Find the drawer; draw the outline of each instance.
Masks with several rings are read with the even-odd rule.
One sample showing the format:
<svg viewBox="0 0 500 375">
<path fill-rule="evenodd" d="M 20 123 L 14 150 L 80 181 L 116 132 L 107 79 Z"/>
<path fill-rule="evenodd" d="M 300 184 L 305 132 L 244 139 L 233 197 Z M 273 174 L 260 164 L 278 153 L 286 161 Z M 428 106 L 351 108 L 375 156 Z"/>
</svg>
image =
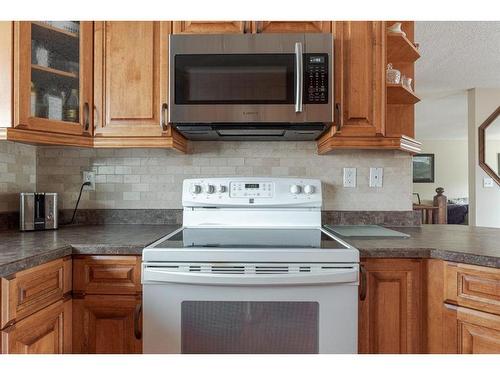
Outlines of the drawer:
<svg viewBox="0 0 500 375">
<path fill-rule="evenodd" d="M 445 298 L 447 302 L 454 303 L 458 305 L 496 314 L 500 314 L 500 270 L 493 268 L 453 263 L 448 262 L 445 267 Z"/>
<path fill-rule="evenodd" d="M 141 292 L 141 256 L 75 256 L 73 262 L 73 290 L 76 293 L 91 294 L 137 294 Z"/>
<path fill-rule="evenodd" d="M 59 259 L 16 273 L 1 280 L 1 328 L 14 323 L 30 315 L 63 298 L 64 294 L 71 292 L 72 287 L 71 266 L 71 257 Z"/>
</svg>

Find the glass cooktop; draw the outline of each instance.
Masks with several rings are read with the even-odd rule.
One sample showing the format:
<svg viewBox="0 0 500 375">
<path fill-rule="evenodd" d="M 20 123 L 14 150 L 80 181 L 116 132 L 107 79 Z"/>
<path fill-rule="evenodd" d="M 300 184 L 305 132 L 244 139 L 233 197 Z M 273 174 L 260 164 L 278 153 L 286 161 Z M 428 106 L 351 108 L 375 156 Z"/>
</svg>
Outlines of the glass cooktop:
<svg viewBox="0 0 500 375">
<path fill-rule="evenodd" d="M 306 229 L 248 228 L 184 228 L 178 232 L 155 244 L 151 247 L 159 249 L 164 248 L 238 248 L 253 249 L 270 248 L 281 249 L 300 248 L 321 249 L 325 248 L 332 249 L 345 249 L 349 248 L 318 228 Z"/>
</svg>

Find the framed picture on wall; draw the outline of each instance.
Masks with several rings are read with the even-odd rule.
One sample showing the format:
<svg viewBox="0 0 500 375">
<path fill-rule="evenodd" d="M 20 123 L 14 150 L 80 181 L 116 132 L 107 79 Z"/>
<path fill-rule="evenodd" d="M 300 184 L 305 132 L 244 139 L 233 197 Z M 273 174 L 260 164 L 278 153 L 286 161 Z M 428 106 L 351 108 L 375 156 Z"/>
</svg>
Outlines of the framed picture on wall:
<svg viewBox="0 0 500 375">
<path fill-rule="evenodd" d="M 420 154 L 413 156 L 413 183 L 434 183 L 434 154 Z"/>
</svg>

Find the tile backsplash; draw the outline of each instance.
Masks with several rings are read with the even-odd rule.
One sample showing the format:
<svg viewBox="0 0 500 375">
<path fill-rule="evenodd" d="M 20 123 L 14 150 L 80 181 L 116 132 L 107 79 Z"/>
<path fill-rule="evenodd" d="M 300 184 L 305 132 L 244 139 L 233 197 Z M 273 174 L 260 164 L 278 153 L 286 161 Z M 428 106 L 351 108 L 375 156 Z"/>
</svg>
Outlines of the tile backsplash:
<svg viewBox="0 0 500 375">
<path fill-rule="evenodd" d="M 171 150 L 155 149 L 95 149 L 38 147 L 37 155 L 36 178 L 38 191 L 60 192 L 60 207 L 67 210 L 74 207 L 82 181 L 82 171 L 96 170 L 96 191 L 84 191 L 79 207 L 90 209 L 136 209 L 140 208 L 181 209 L 181 188 L 183 179 L 202 176 L 272 176 L 280 177 L 295 176 L 318 178 L 323 182 L 324 210 L 349 210 L 402 211 L 411 210 L 411 156 L 403 152 L 374 150 L 345 150 L 322 156 L 317 155 L 315 142 L 197 142 L 191 144 L 190 154 L 184 155 Z M 357 167 L 357 188 L 342 188 L 342 167 Z M 369 167 L 384 167 L 383 188 L 368 188 Z"/>
<path fill-rule="evenodd" d="M 35 190 L 36 186 L 36 147 L 13 142 L 1 141 L 0 144 L 0 212 L 18 211 L 19 203 L 19 192 L 30 192 Z"/>
</svg>

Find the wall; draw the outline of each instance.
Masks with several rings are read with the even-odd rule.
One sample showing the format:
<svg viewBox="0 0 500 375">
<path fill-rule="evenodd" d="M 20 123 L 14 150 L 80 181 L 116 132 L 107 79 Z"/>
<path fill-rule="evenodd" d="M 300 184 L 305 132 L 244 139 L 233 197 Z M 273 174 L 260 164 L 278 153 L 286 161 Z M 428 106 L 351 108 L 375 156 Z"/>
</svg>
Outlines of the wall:
<svg viewBox="0 0 500 375">
<path fill-rule="evenodd" d="M 66 209 L 74 207 L 82 180 L 82 171 L 96 168 L 96 192 L 84 192 L 80 208 L 181 208 L 181 184 L 183 179 L 200 176 L 299 176 L 319 178 L 324 182 L 324 210 L 393 210 L 400 211 L 411 210 L 411 155 L 396 151 L 341 151 L 327 156 L 317 156 L 315 142 L 198 142 L 192 144 L 191 154 L 183 155 L 171 150 L 151 149 L 89 149 L 38 147 L 37 179 L 38 190 L 61 193 L 61 207 Z M 384 167 L 384 187 L 377 189 L 368 187 L 369 166 Z M 342 167 L 358 167 L 358 186 L 354 188 L 342 188 Z"/>
<path fill-rule="evenodd" d="M 430 153 L 435 154 L 435 183 L 413 183 L 413 192 L 419 193 L 422 201 L 431 201 L 436 194 L 435 189 L 442 186 L 445 190 L 445 195 L 449 198 L 457 198 L 468 197 L 468 143 L 466 139 L 463 140 L 422 140 L 422 153 Z"/>
<path fill-rule="evenodd" d="M 36 147 L 28 145 L 4 141 L 0 141 L 0 212 L 18 211 L 19 205 L 19 200 L 18 196 L 19 192 L 31 192 L 35 191 L 36 185 Z"/>
<path fill-rule="evenodd" d="M 500 150 L 500 140 L 496 139 L 490 140 L 487 139 L 485 149 L 485 161 L 490 167 L 494 171 L 500 174 L 500 162 L 499 158 Z"/>
<path fill-rule="evenodd" d="M 500 104 L 500 89 L 489 89 L 475 88 L 468 91 L 468 116 L 469 138 L 469 189 L 470 193 L 469 222 L 471 225 L 491 227 L 496 227 L 500 228 L 500 186 L 495 184 L 493 188 L 483 188 L 483 178 L 488 176 L 479 165 L 478 142 L 478 128 L 486 119 Z"/>
</svg>

